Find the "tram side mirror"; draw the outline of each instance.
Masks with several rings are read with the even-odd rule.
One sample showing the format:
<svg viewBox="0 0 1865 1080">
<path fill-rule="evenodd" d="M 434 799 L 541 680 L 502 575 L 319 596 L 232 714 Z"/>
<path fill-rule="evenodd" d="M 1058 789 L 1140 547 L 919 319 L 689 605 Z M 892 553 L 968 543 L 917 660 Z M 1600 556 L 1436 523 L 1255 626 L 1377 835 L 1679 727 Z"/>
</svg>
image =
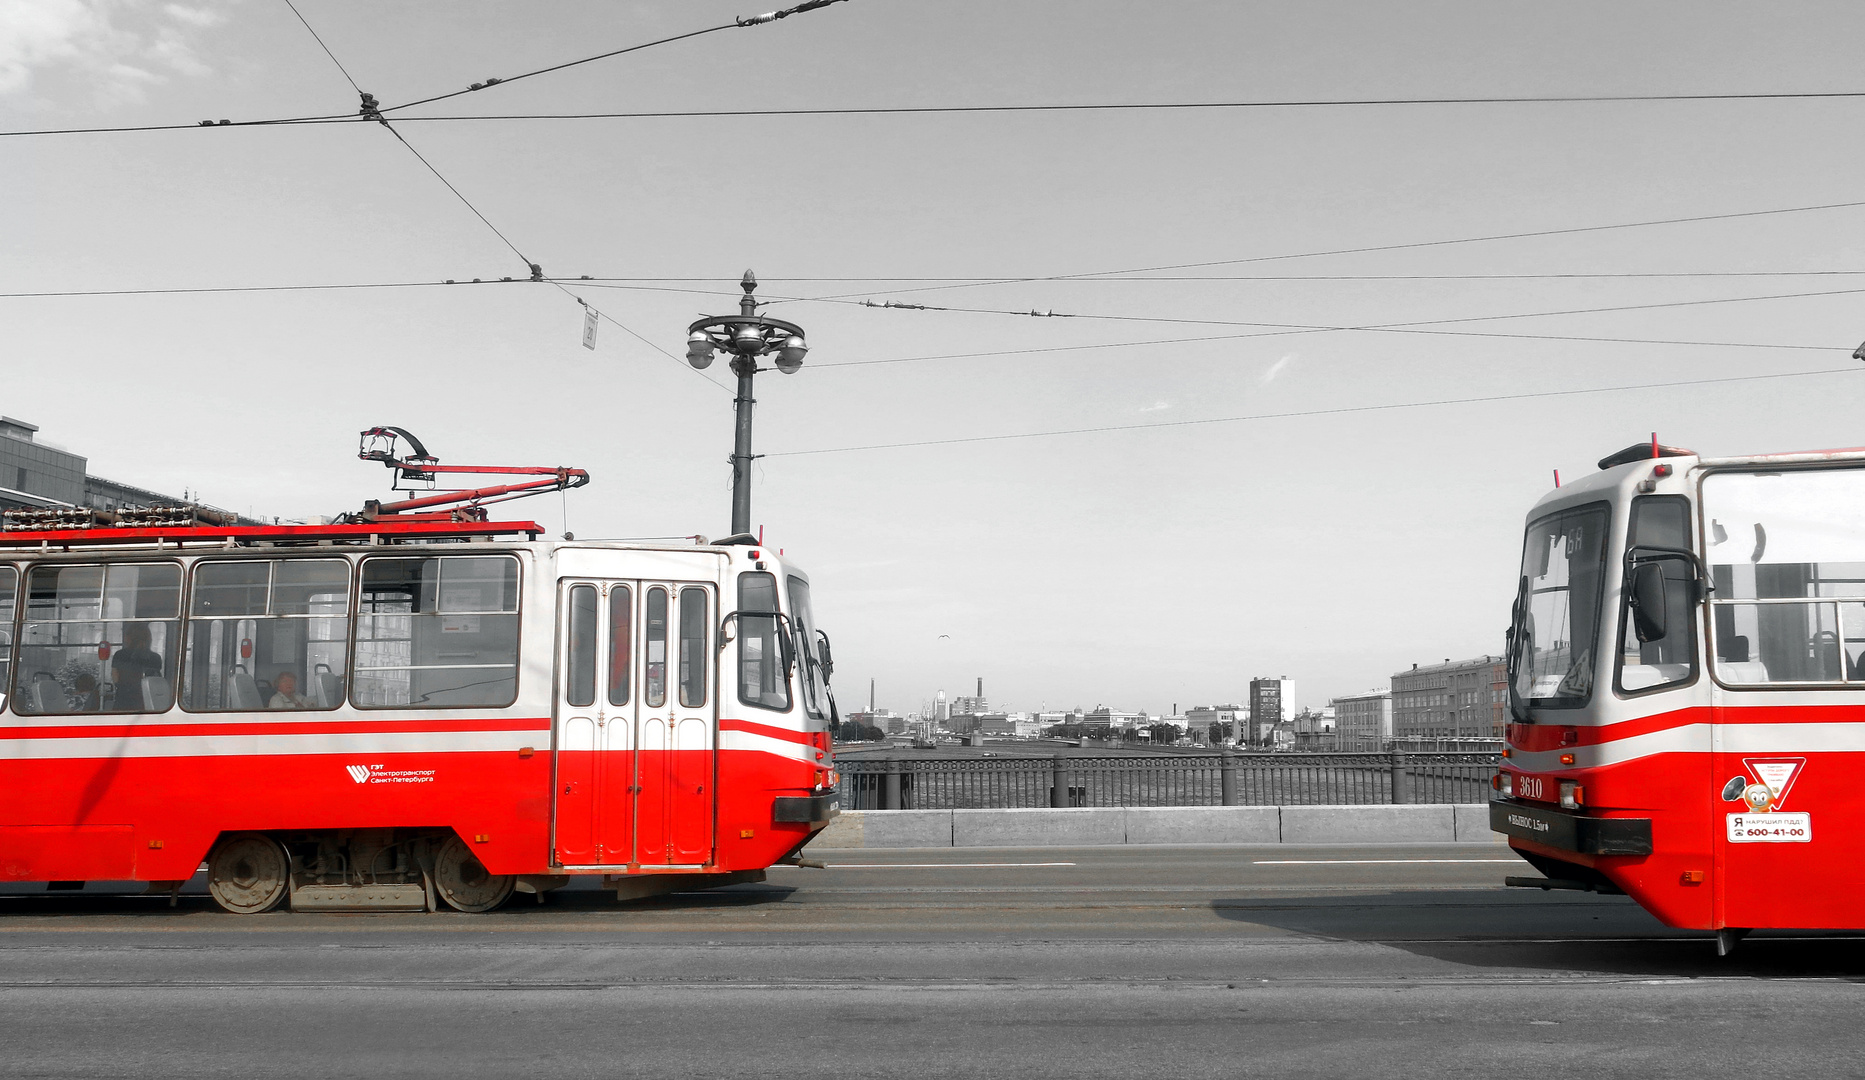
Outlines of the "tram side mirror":
<svg viewBox="0 0 1865 1080">
<path fill-rule="evenodd" d="M 825 683 L 832 681 L 833 666 L 832 649 L 830 641 L 825 632 L 818 630 L 820 663 Z"/>
<path fill-rule="evenodd" d="M 1664 570 L 1661 561 L 1637 564 L 1633 569 L 1629 600 L 1636 636 L 1641 643 L 1647 643 L 1667 637 L 1667 626 Z"/>
</svg>

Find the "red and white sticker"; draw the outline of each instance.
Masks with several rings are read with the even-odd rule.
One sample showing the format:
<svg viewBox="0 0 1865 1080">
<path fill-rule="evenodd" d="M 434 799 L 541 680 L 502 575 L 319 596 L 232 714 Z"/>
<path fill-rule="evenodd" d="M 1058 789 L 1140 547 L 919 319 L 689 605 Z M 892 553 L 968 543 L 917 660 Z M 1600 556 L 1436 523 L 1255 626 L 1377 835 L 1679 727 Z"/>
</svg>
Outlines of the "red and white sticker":
<svg viewBox="0 0 1865 1080">
<path fill-rule="evenodd" d="M 1808 812 L 1776 812 L 1758 813 L 1734 813 L 1726 815 L 1728 843 L 1802 843 L 1812 841 L 1810 816 Z"/>
</svg>

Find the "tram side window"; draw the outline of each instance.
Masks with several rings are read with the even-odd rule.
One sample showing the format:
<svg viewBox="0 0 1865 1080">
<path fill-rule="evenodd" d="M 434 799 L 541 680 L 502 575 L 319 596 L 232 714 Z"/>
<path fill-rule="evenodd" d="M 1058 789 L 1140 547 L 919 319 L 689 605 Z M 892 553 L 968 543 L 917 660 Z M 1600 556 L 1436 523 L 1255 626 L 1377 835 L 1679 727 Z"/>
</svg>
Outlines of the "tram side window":
<svg viewBox="0 0 1865 1080">
<path fill-rule="evenodd" d="M 680 703 L 682 707 L 695 708 L 706 704 L 706 695 L 708 648 L 707 596 L 705 588 L 689 587 L 680 590 L 679 619 L 679 683 Z"/>
<path fill-rule="evenodd" d="M 516 701 L 519 633 L 517 559 L 504 556 L 377 557 L 363 562 L 351 699 L 357 707 L 368 708 L 499 707 Z"/>
<path fill-rule="evenodd" d="M 1865 683 L 1865 470 L 1846 468 L 1751 473 L 1721 472 L 1708 475 L 1702 487 L 1708 560 L 1715 588 L 1710 600 L 1715 673 L 1724 684 Z"/>
<path fill-rule="evenodd" d="M 344 701 L 349 624 L 349 562 L 341 558 L 206 560 L 195 565 L 189 612 L 182 706 L 191 711 L 229 711 L 273 709 L 334 709 Z"/>
<path fill-rule="evenodd" d="M 9 684 L 8 679 L 12 648 L 12 632 L 16 607 L 18 570 L 10 566 L 0 566 L 0 695 L 4 693 Z M 0 696 L 0 704 L 4 704 L 4 697 Z"/>
<path fill-rule="evenodd" d="M 171 562 L 36 566 L 29 573 L 13 704 L 17 712 L 34 714 L 162 712 L 173 706 L 181 569 Z"/>
<path fill-rule="evenodd" d="M 1663 577 L 1665 635 L 1648 642 L 1638 639 L 1631 603 L 1632 581 L 1623 582 L 1626 602 L 1621 604 L 1619 689 L 1624 692 L 1637 692 L 1690 681 L 1695 678 L 1695 622 L 1692 604 L 1691 563 L 1681 558 L 1654 560 Z M 1636 554 L 1648 559 L 1654 550 L 1689 551 L 1690 547 L 1688 500 L 1680 496 L 1646 496 L 1633 500 L 1629 546 L 1644 549 Z"/>
<path fill-rule="evenodd" d="M 738 640 L 739 698 L 742 704 L 786 712 L 790 706 L 789 682 L 783 659 L 779 620 L 773 616 L 749 616 L 746 612 L 776 612 L 780 611 L 776 579 L 770 572 L 741 572 L 738 581 Z"/>
</svg>

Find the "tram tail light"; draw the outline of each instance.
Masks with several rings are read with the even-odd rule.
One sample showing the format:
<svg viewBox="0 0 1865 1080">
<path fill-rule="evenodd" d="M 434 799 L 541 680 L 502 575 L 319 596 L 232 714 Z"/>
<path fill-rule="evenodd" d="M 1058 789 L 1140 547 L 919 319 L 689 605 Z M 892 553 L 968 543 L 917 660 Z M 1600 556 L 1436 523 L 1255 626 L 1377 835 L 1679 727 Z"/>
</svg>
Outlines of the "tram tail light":
<svg viewBox="0 0 1865 1080">
<path fill-rule="evenodd" d="M 1562 765 L 1573 765 L 1575 762 L 1575 755 L 1570 753 L 1565 753 L 1560 755 L 1559 760 Z"/>
<path fill-rule="evenodd" d="M 1576 809 L 1585 806 L 1584 787 L 1577 782 L 1569 780 L 1562 780 L 1559 784 L 1559 803 L 1561 807 L 1568 809 Z"/>
<path fill-rule="evenodd" d="M 1499 772 L 1492 777 L 1492 788 L 1505 798 L 1513 797 L 1513 777 L 1511 773 Z"/>
</svg>

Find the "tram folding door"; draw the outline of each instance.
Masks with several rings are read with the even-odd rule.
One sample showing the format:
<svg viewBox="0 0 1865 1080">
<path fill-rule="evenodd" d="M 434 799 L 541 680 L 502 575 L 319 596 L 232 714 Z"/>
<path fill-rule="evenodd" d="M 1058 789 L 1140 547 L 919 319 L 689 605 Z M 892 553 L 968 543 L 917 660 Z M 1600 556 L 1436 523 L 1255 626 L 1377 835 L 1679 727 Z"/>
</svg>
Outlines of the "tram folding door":
<svg viewBox="0 0 1865 1080">
<path fill-rule="evenodd" d="M 565 866 L 699 866 L 710 862 L 713 848 L 715 741 L 711 637 L 717 611 L 715 591 L 710 585 L 583 579 L 560 581 L 558 683 L 556 707 L 555 863 Z"/>
</svg>

